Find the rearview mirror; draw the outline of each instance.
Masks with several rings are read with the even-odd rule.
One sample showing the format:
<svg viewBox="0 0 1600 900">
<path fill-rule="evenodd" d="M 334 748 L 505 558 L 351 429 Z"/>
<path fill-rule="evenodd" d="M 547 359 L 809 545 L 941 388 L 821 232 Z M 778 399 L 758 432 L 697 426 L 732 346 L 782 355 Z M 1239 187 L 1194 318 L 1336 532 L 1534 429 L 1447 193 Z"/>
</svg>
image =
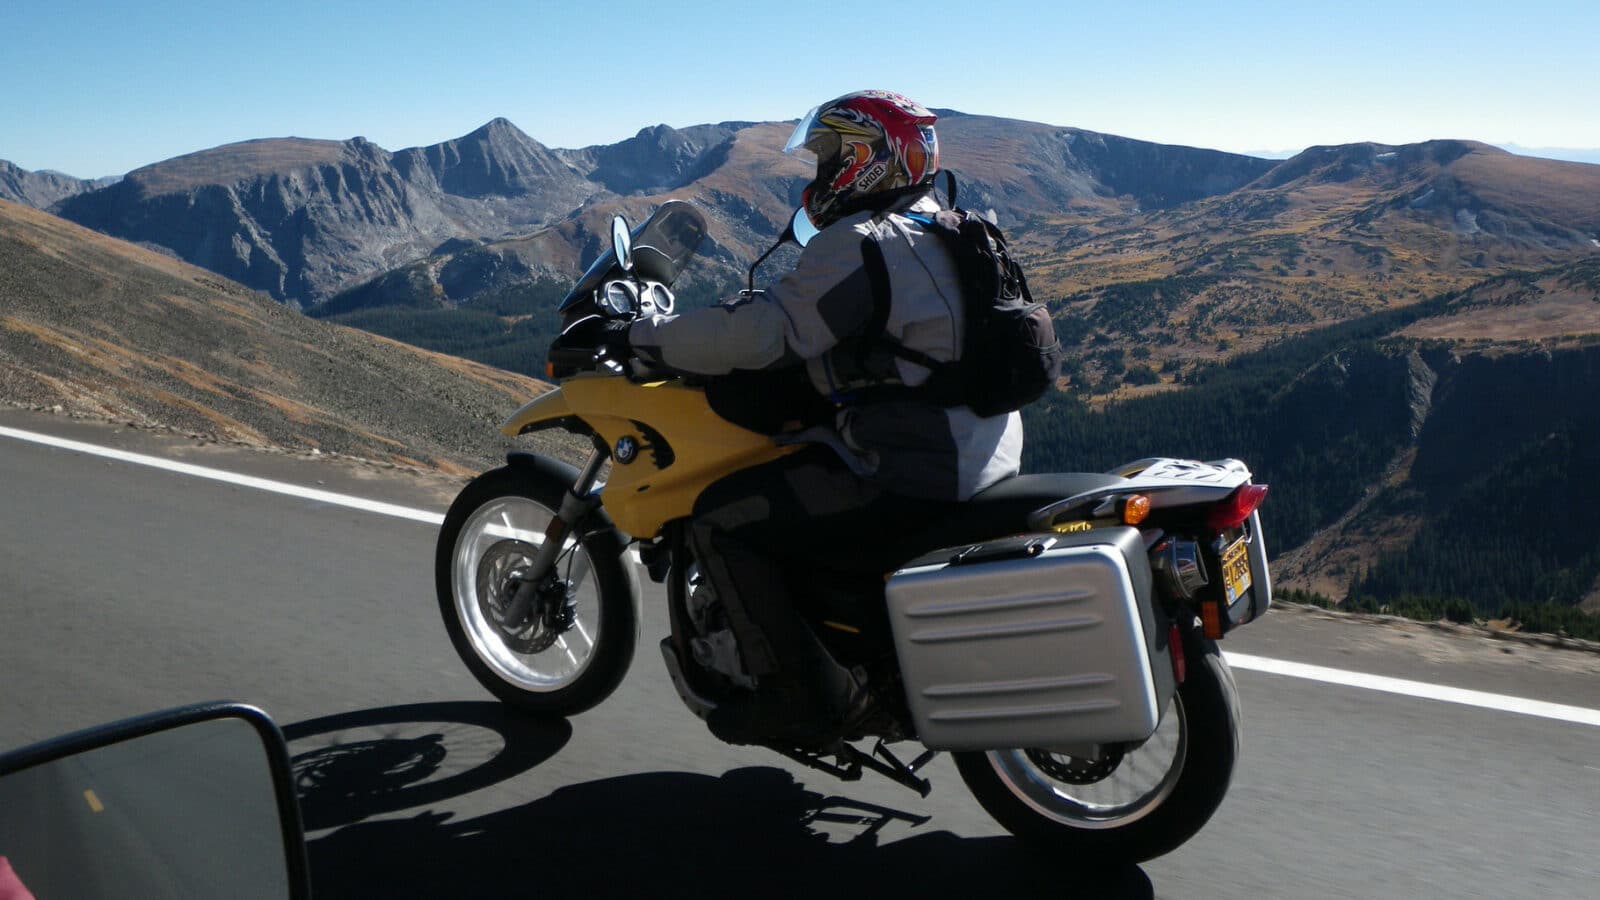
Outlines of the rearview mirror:
<svg viewBox="0 0 1600 900">
<path fill-rule="evenodd" d="M 614 255 L 618 263 L 625 272 L 631 272 L 633 268 L 633 262 L 631 248 L 631 237 L 627 223 L 623 216 L 617 215 L 612 218 L 611 230 Z"/>
<path fill-rule="evenodd" d="M 275 724 L 260 709 L 235 703 L 210 703 L 157 713 L 68 735 L 0 756 L 0 897 L 20 885 L 42 900 L 54 897 L 310 897 L 309 872 L 286 744 Z"/>
<path fill-rule="evenodd" d="M 819 232 L 810 219 L 804 206 L 797 208 L 791 222 L 790 228 L 795 240 L 801 247 L 805 247 Z"/>
</svg>

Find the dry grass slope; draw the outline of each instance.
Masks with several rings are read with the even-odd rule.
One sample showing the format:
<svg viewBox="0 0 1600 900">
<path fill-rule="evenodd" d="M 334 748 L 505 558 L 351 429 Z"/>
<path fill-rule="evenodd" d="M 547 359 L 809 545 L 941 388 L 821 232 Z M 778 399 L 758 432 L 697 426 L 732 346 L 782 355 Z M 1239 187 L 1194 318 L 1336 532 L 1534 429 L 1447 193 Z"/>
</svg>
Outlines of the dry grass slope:
<svg viewBox="0 0 1600 900">
<path fill-rule="evenodd" d="M 1398 148 L 1363 145 L 1312 150 L 1243 189 L 1174 208 L 1097 218 L 1076 213 L 1049 218 L 1019 241 L 1037 295 L 1066 301 L 1061 310 L 1122 343 L 1151 345 L 1156 363 L 1253 349 L 1271 339 L 1468 287 L 1500 274 L 1550 269 L 1600 252 L 1600 166 L 1518 157 L 1480 144 L 1444 141 Z M 1418 336 L 1511 341 L 1595 332 L 1598 311 L 1584 293 L 1550 284 L 1538 309 L 1484 311 L 1416 329 Z M 1159 305 L 1159 321 L 1129 321 L 1115 297 L 1129 289 Z"/>
<path fill-rule="evenodd" d="M 303 451 L 313 450 L 456 471 L 476 470 L 500 457 L 507 445 L 495 426 L 521 403 L 547 389 L 542 382 L 314 320 L 212 274 L 24 207 L 0 201 L 0 401 L 164 427 L 223 439 Z"/>
</svg>

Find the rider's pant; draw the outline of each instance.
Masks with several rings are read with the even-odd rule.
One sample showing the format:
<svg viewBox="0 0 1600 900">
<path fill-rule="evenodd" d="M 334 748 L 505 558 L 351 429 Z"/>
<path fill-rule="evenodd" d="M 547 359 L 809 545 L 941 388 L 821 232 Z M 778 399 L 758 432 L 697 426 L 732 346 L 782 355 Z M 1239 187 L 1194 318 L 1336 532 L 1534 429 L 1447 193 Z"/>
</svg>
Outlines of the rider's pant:
<svg viewBox="0 0 1600 900">
<path fill-rule="evenodd" d="M 759 678 L 782 670 L 803 672 L 814 663 L 820 646 L 794 604 L 797 586 L 810 578 L 840 577 L 875 585 L 880 603 L 882 576 L 906 560 L 904 533 L 925 527 L 937 517 L 952 514 L 957 504 L 892 494 L 851 472 L 830 448 L 811 446 L 777 460 L 731 474 L 708 487 L 696 501 L 691 538 L 696 557 L 724 605 L 750 675 Z"/>
</svg>

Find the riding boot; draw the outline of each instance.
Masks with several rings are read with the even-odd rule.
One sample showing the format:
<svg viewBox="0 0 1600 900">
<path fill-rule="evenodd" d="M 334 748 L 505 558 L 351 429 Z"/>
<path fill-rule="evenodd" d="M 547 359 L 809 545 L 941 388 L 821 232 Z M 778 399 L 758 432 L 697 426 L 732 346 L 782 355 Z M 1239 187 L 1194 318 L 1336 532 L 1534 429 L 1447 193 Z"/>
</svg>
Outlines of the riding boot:
<svg viewBox="0 0 1600 900">
<path fill-rule="evenodd" d="M 718 705 L 706 719 L 713 735 L 731 744 L 779 744 L 815 750 L 837 743 L 851 724 L 860 721 L 868 697 L 849 670 L 839 665 L 807 628 L 804 639 L 788 642 L 792 650 L 805 650 L 784 660 L 781 669 L 759 679 L 755 693 Z"/>
</svg>

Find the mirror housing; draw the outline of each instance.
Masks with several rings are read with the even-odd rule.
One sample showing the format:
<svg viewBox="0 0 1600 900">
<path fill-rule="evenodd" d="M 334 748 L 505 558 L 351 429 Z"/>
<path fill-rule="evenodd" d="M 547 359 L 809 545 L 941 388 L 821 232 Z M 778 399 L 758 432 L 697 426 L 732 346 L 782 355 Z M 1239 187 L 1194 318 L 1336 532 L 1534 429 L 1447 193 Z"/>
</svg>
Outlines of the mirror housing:
<svg viewBox="0 0 1600 900">
<path fill-rule="evenodd" d="M 617 215 L 612 218 L 611 231 L 614 257 L 625 272 L 631 272 L 633 268 L 633 261 L 631 249 L 631 236 L 625 217 Z"/>
<path fill-rule="evenodd" d="M 762 263 L 785 244 L 792 241 L 803 248 L 820 232 L 811 221 L 803 203 L 792 215 L 790 221 L 773 245 L 758 257 L 748 270 L 747 283 L 747 293 L 752 296 L 756 294 L 755 283 L 756 271 Z"/>
<path fill-rule="evenodd" d="M 20 886 L 42 898 L 62 896 L 147 896 L 310 897 L 310 879 L 301 820 L 285 738 L 270 718 L 256 707 L 221 701 L 178 708 L 88 729 L 0 755 L 0 894 Z"/>
</svg>

